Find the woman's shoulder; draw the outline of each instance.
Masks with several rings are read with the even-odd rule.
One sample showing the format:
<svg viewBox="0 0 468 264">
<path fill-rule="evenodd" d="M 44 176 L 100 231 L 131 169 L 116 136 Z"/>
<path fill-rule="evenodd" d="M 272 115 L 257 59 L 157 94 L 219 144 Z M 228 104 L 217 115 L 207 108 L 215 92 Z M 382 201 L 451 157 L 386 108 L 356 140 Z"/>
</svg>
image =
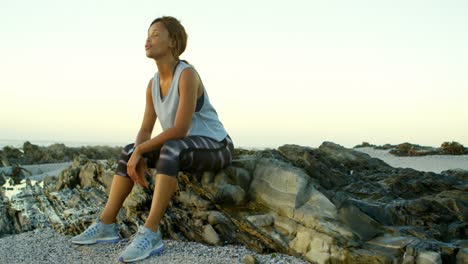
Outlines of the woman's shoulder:
<svg viewBox="0 0 468 264">
<path fill-rule="evenodd" d="M 182 84 L 182 86 L 189 84 L 188 86 L 192 86 L 194 83 L 198 88 L 199 83 L 201 82 L 201 78 L 199 76 L 197 71 L 192 67 L 187 67 L 182 70 L 182 71 L 179 78 L 179 84 Z"/>
<path fill-rule="evenodd" d="M 198 72 L 193 65 L 189 63 L 185 60 L 180 60 L 183 64 L 183 68 L 181 71 L 181 78 L 184 74 L 185 75 L 184 78 L 195 78 L 199 80 L 201 80 L 201 78 Z"/>
<path fill-rule="evenodd" d="M 182 66 L 182 71 L 183 71 L 188 68 L 192 70 L 193 71 L 197 72 L 194 66 L 195 65 L 190 64 L 188 61 L 184 60 L 180 60 L 181 68 Z"/>
<path fill-rule="evenodd" d="M 152 93 L 153 81 L 154 77 L 151 77 L 148 83 L 146 93 L 148 94 L 146 95 L 152 97 Z"/>
</svg>

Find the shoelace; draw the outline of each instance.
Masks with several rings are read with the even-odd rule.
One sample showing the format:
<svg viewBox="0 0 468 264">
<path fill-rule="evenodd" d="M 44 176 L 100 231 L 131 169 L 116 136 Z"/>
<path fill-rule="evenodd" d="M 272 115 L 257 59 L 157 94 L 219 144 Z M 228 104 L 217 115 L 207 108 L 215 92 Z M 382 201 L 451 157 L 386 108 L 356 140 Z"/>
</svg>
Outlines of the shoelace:
<svg viewBox="0 0 468 264">
<path fill-rule="evenodd" d="M 144 250 L 150 245 L 150 241 L 146 238 L 148 237 L 143 237 L 143 238 L 139 240 L 137 245 L 135 246 L 138 248 L 142 250 Z"/>
<path fill-rule="evenodd" d="M 98 229 L 97 225 L 95 225 L 89 228 L 90 229 L 85 230 L 85 234 L 89 236 L 91 235 L 95 235 L 96 234 Z"/>
<path fill-rule="evenodd" d="M 145 234 L 144 230 L 143 230 L 139 228 L 139 231 L 138 229 L 137 234 L 141 235 L 142 237 L 140 238 L 135 246 L 139 249 L 144 250 L 150 245 L 150 242 Z M 135 240 L 132 243 L 136 241 L 137 238 L 135 236 Z"/>
<path fill-rule="evenodd" d="M 122 239 L 114 245 L 112 249 L 110 250 L 114 253 L 116 253 L 120 254 L 130 243 L 130 242 L 134 240 L 137 234 L 138 233 L 134 233 L 134 234 L 127 238 Z"/>
<path fill-rule="evenodd" d="M 136 241 L 137 237 L 139 234 L 143 235 L 144 231 L 139 229 L 139 230 L 129 237 L 121 240 L 117 243 L 115 245 L 112 250 L 113 252 L 117 252 L 119 253 L 126 248 L 131 244 L 132 244 Z M 137 242 L 139 243 L 134 246 L 142 250 L 146 249 L 150 243 L 150 241 L 146 238 L 148 237 L 143 237 L 143 241 L 141 240 Z"/>
<path fill-rule="evenodd" d="M 86 230 L 85 229 L 85 234 L 89 236 L 90 235 L 94 236 L 94 234 L 95 236 L 100 228 L 99 227 L 99 223 L 95 222 L 91 227 Z M 101 228 L 105 228 L 105 226 L 101 226 Z"/>
</svg>

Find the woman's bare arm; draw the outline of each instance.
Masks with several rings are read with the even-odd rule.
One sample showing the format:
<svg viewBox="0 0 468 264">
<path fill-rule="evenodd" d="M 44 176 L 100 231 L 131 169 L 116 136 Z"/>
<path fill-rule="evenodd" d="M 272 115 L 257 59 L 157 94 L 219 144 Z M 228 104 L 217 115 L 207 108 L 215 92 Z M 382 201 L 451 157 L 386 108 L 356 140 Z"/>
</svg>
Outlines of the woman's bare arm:
<svg viewBox="0 0 468 264">
<path fill-rule="evenodd" d="M 173 139 L 182 138 L 186 136 L 190 128 L 193 115 L 195 110 L 197 98 L 197 90 L 201 81 L 198 75 L 194 69 L 189 67 L 182 71 L 179 81 L 179 102 L 176 115 L 175 117 L 174 126 L 162 132 L 157 136 L 138 145 L 138 146 L 135 150 L 142 154 L 161 147 L 166 141 Z"/>
<path fill-rule="evenodd" d="M 139 131 L 136 138 L 135 143 L 135 147 L 146 141 L 150 139 L 157 117 L 157 116 L 154 109 L 152 97 L 152 85 L 153 79 L 151 79 L 148 84 L 146 92 L 146 103 L 144 115 L 140 130 Z"/>
</svg>

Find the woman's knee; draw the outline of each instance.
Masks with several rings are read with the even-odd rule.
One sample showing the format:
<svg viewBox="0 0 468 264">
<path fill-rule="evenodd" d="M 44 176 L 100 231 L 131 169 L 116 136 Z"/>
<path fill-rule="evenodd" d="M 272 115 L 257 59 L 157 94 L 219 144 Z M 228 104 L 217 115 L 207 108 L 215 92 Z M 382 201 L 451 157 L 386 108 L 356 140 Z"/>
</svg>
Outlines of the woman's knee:
<svg viewBox="0 0 468 264">
<path fill-rule="evenodd" d="M 166 141 L 161 148 L 161 149 L 160 153 L 163 154 L 163 152 L 166 156 L 168 154 L 172 156 L 178 156 L 183 146 L 182 139 L 172 139 L 167 141 Z"/>
<path fill-rule="evenodd" d="M 118 160 L 117 168 L 115 172 L 117 174 L 121 176 L 128 177 L 127 170 L 127 163 L 131 154 L 129 156 L 128 152 L 134 145 L 134 143 L 132 143 L 124 146 L 121 152 L 120 156 Z"/>
<path fill-rule="evenodd" d="M 129 143 L 131 144 L 128 144 L 123 147 L 123 151 L 125 151 L 125 155 L 134 145 L 134 143 Z"/>
</svg>

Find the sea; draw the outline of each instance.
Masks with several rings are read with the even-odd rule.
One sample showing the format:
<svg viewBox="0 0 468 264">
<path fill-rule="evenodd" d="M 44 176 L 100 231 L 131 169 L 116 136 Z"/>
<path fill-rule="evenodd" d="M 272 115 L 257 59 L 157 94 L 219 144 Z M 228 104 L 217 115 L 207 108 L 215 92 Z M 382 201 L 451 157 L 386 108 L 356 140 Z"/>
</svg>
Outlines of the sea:
<svg viewBox="0 0 468 264">
<path fill-rule="evenodd" d="M 71 147 L 94 146 L 100 146 L 123 147 L 131 142 L 109 142 L 101 141 L 103 142 L 95 141 L 61 141 L 39 140 L 22 140 L 4 139 L 0 139 L 0 151 L 6 146 L 17 148 L 22 148 L 24 143 L 24 142 L 28 141 L 34 145 L 43 146 L 49 146 L 55 143 L 62 143 L 66 145 L 64 146 Z M 239 148 L 253 150 L 261 150 L 267 148 L 275 148 L 278 146 L 268 145 L 261 145 L 257 146 L 249 145 L 240 145 L 236 144 L 234 148 Z"/>
<path fill-rule="evenodd" d="M 42 146 L 49 146 L 56 143 L 62 143 L 66 145 L 64 146 L 71 147 L 94 146 L 109 146 L 113 147 L 116 146 L 120 147 L 124 146 L 129 143 L 121 142 L 107 142 L 101 141 L 103 142 L 95 141 L 61 141 L 39 140 L 22 140 L 4 139 L 0 139 L 0 151 L 6 146 L 17 148 L 22 148 L 24 143 L 27 141 L 35 145 Z"/>
</svg>

